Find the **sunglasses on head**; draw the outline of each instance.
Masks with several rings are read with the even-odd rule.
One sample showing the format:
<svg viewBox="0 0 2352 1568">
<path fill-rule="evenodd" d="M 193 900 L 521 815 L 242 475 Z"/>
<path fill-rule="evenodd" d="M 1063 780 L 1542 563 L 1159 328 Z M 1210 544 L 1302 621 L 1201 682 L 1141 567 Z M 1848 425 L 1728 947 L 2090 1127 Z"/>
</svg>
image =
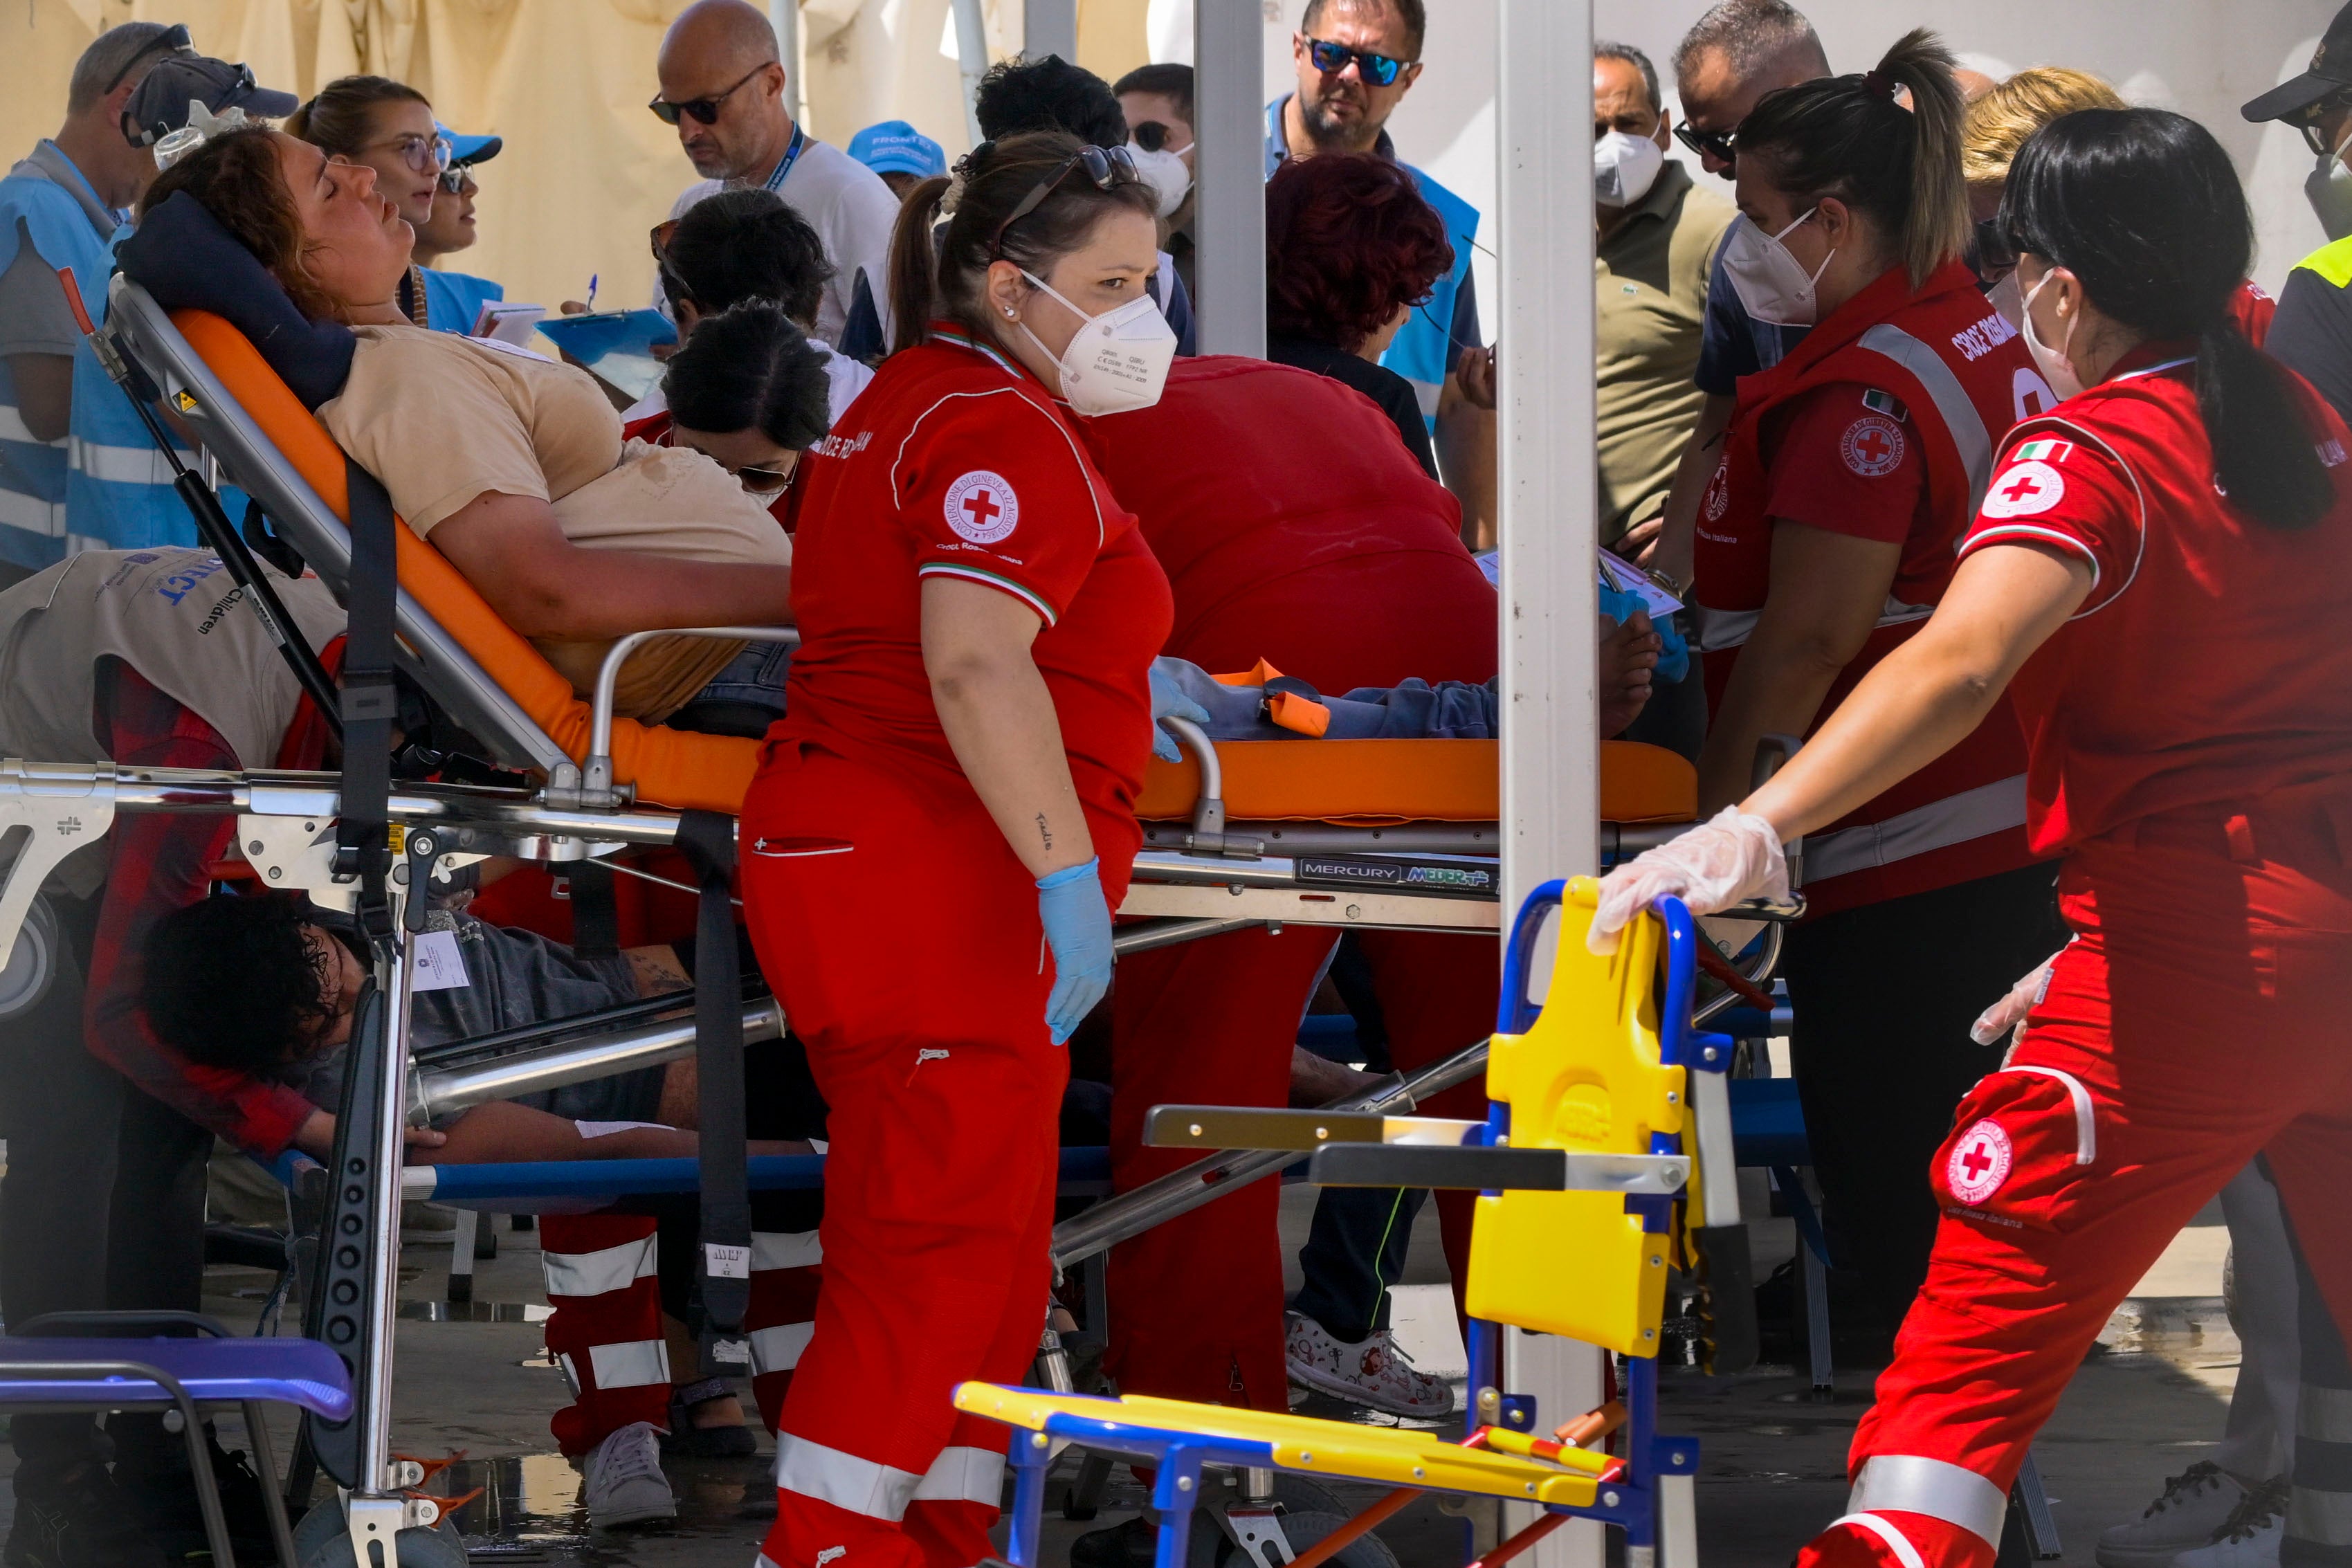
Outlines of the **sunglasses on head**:
<svg viewBox="0 0 2352 1568">
<path fill-rule="evenodd" d="M 1341 43 L 1308 38 L 1307 43 L 1310 60 L 1319 72 L 1335 76 L 1345 70 L 1351 60 L 1356 64 L 1360 79 L 1369 85 L 1385 87 L 1392 85 L 1409 62 L 1376 53 L 1354 50 Z"/>
<path fill-rule="evenodd" d="M 1124 145 L 1108 148 L 1087 145 L 1062 163 L 1047 177 L 1037 184 L 998 226 L 992 237 L 990 254 L 992 258 L 1001 254 L 1002 237 L 1012 225 L 1033 213 L 1074 169 L 1083 168 L 1089 181 L 1098 189 L 1108 191 L 1120 183 L 1137 181 L 1140 177 L 1129 149 Z"/>
<path fill-rule="evenodd" d="M 765 61 L 734 84 L 718 94 L 677 103 L 658 96 L 647 105 L 652 112 L 665 123 L 676 126 L 682 116 L 687 116 L 705 126 L 715 124 L 725 100 L 756 78 L 768 68 Z"/>
<path fill-rule="evenodd" d="M 108 82 L 101 93 L 110 93 L 123 81 L 133 68 L 162 53 L 194 53 L 188 26 L 184 24 L 174 24 L 151 40 L 149 44 L 133 55 Z"/>
<path fill-rule="evenodd" d="M 1738 128 L 1719 132 L 1703 132 L 1685 121 L 1674 127 L 1673 135 L 1685 146 L 1694 153 L 1727 163 L 1736 162 L 1735 142 Z"/>
</svg>

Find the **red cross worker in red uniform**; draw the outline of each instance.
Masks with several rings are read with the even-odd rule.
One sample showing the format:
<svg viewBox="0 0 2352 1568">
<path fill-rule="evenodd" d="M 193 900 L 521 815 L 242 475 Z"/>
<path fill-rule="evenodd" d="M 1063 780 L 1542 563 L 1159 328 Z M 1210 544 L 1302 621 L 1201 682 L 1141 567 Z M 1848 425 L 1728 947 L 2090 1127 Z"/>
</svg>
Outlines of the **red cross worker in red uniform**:
<svg viewBox="0 0 2352 1568">
<path fill-rule="evenodd" d="M 1420 678 L 1484 682 L 1496 673 L 1496 594 L 1459 539 L 1459 503 L 1420 468 L 1376 404 L 1340 382 L 1286 365 L 1221 356 L 1180 362 L 1155 408 L 1095 423 L 1087 434 L 1107 479 L 1132 506 L 1172 585 L 1176 622 L 1165 651 L 1215 671 L 1248 669 L 1260 659 L 1327 692 Z M 1140 1145 L 1143 1115 L 1157 1103 L 1286 1104 L 1298 1022 L 1333 952 L 1329 931 L 1241 931 L 1134 955 L 1124 962 L 1114 1007 L 1113 1178 L 1125 1192 L 1188 1162 L 1190 1155 Z M 1109 1260 L 1109 1371 L 1124 1391 L 1286 1410 L 1283 1261 L 1276 1227 L 1278 1183 L 1258 1183 L 1122 1245 Z M 1396 1067 L 1407 1071 L 1472 1044 L 1492 1026 L 1498 968 L 1492 942 L 1428 932 L 1361 932 Z M 1466 1265 L 1468 1194 L 1458 1206 L 1440 1198 L 1457 1279 Z M 1481 1090 L 1471 1085 L 1432 1105 L 1432 1114 L 1478 1115 Z M 1307 434 L 1331 461 L 1302 461 L 1300 442 Z"/>
<path fill-rule="evenodd" d="M 2339 1333 L 2352 1300 L 2352 1032 L 2340 1000 L 2352 953 L 2352 650 L 2330 633 L 2352 610 L 2352 435 L 2316 392 L 2244 341 L 2231 306 L 2251 254 L 2251 217 L 2228 156 L 2204 128 L 2167 110 L 2078 111 L 2039 131 L 2016 161 L 2001 216 L 2020 251 L 2023 335 L 2062 404 L 2011 434 L 1946 594 L 1926 626 L 1869 674 L 1786 770 L 1732 810 L 1611 876 L 1594 929 L 1608 933 L 1656 895 L 1676 892 L 1704 912 L 1787 882 L 1781 847 L 1932 765 L 2007 700 L 2022 725 L 2032 847 L 2063 857 L 2059 889 L 2073 940 L 1984 1019 L 1986 1037 L 2024 1021 L 2011 1054 L 1970 1090 L 1927 1173 L 1942 1212 L 1929 1273 L 1853 1443 L 1850 1509 L 1799 1557 L 1801 1568 L 1990 1568 L 2020 1463 L 2102 1325 L 2179 1228 L 2256 1154 L 2267 1158 L 2319 1296 L 2303 1312 L 2308 1394 L 2281 1560 L 2311 1564 L 2352 1557 L 2352 1523 L 2337 1505 L 2347 1445 L 2335 1439 L 2350 1387 Z"/>
<path fill-rule="evenodd" d="M 1988 481 L 1998 439 L 2018 418 L 2054 404 L 2011 325 L 1986 300 L 1960 253 L 1969 230 L 1958 139 L 1960 107 L 1947 50 L 1924 32 L 1903 39 L 1871 73 L 1820 79 L 1766 96 L 1741 129 L 1737 194 L 1746 220 L 1727 236 L 1725 268 L 1753 318 L 1811 327 L 1778 366 L 1741 380 L 1726 449 L 1696 519 L 1695 584 L 1711 721 L 1699 765 L 1702 809 L 1714 811 L 1745 794 L 1759 739 L 1807 733 L 1871 668 L 1916 632 L 1951 581 L 1957 544 Z M 1840 1304 L 1841 1334 L 1885 1345 L 1924 1276 L 1937 1215 L 1920 1171 L 1963 1092 L 1993 1062 L 1967 1033 L 1988 987 L 2004 984 L 2058 939 L 2050 871 L 2026 845 L 2023 743 L 2005 703 L 1951 753 L 1850 811 L 1806 842 L 1803 870 L 1811 917 L 1790 933 L 1784 967 L 1794 1011 L 1793 1059 L 1840 1280 L 1853 1279 L 1860 1297 Z"/>
<path fill-rule="evenodd" d="M 908 195 L 894 246 L 892 291 L 900 342 L 847 417 L 801 461 L 793 605 L 803 639 L 741 820 L 747 924 L 830 1109 L 823 1292 L 779 1425 L 779 1512 L 761 1561 L 788 1568 L 832 1563 L 964 1568 L 984 1557 L 1000 1495 L 1004 1428 L 956 1414 L 949 1395 L 962 1380 L 1019 1381 L 1045 1325 L 1066 1040 L 1109 983 L 1112 919 L 1141 837 L 1132 810 L 1153 734 L 1149 672 L 1171 626 L 1166 576 L 1088 458 L 1077 427 L 1086 418 L 1156 401 L 1174 343 L 1144 288 L 1156 265 L 1155 202 L 1124 154 L 1046 132 L 985 143 L 963 163 L 936 262 L 931 230 L 949 181 L 929 181 Z"/>
</svg>

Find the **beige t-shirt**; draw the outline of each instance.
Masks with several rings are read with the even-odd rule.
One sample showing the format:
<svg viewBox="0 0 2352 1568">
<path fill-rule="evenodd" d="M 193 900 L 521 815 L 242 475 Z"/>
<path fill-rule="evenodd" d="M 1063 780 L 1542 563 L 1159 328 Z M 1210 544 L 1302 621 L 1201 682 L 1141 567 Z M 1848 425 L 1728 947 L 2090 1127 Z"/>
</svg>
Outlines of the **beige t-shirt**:
<svg viewBox="0 0 2352 1568">
<path fill-rule="evenodd" d="M 576 369 L 495 342 L 404 326 L 362 326 L 345 391 L 319 410 L 319 417 L 348 454 L 385 485 L 396 510 L 421 537 L 486 492 L 547 500 L 565 537 L 583 548 L 619 550 L 721 563 L 790 564 L 791 542 L 769 513 L 715 462 L 689 449 L 621 441 L 619 417 L 591 377 Z M 689 698 L 740 650 L 742 643 L 661 637 L 635 653 L 624 671 L 615 710 L 625 716 L 658 721 Z M 540 640 L 538 647 L 585 695 L 607 644 Z"/>
</svg>

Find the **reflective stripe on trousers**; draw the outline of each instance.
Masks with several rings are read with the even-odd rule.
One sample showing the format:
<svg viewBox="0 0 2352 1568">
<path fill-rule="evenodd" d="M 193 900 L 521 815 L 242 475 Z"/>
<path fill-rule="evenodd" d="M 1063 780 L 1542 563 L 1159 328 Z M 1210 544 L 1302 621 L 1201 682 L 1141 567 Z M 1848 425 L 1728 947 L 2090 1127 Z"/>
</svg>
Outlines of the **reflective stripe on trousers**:
<svg viewBox="0 0 2352 1568">
<path fill-rule="evenodd" d="M 1803 875 L 1809 883 L 1891 863 L 2022 826 L 2026 819 L 2025 776 L 2019 774 L 1958 793 L 1874 823 L 1810 837 L 1803 841 Z"/>
<path fill-rule="evenodd" d="M 548 1295 L 588 1299 L 627 1288 L 638 1279 L 655 1276 L 657 1271 L 657 1236 L 651 1236 L 593 1251 L 578 1253 L 543 1252 L 542 1260 Z"/>
<path fill-rule="evenodd" d="M 902 1520 L 909 1503 L 966 1501 L 994 1508 L 1001 1502 L 1003 1458 L 991 1449 L 955 1446 L 943 1448 L 926 1472 L 920 1476 L 787 1434 L 779 1435 L 776 1479 L 779 1489 L 818 1500 L 847 1511 L 894 1523 Z"/>
<path fill-rule="evenodd" d="M 1848 1503 L 1849 1516 L 1895 1511 L 1927 1515 L 1971 1532 L 1997 1551 L 2006 1514 L 2007 1498 L 2001 1489 L 1974 1472 L 1943 1460 L 1914 1455 L 1879 1454 L 1871 1456 L 1855 1477 Z M 1906 1562 L 1916 1562 L 1916 1552 Z"/>
</svg>

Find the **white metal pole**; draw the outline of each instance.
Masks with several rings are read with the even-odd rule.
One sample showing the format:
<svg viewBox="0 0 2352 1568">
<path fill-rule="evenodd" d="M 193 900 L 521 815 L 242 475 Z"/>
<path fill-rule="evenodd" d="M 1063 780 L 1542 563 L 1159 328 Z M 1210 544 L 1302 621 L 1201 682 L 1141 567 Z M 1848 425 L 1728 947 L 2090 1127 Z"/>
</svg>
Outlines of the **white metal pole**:
<svg viewBox="0 0 2352 1568">
<path fill-rule="evenodd" d="M 950 0 L 962 88 L 963 104 L 970 144 L 977 148 L 982 137 L 974 109 L 979 83 L 990 67 L 982 0 Z"/>
<path fill-rule="evenodd" d="M 1544 880 L 1597 870 L 1596 474 L 1592 268 L 1594 241 L 1593 185 L 1581 139 L 1561 137 L 1561 126 L 1584 122 L 1575 105 L 1586 89 L 1571 85 L 1570 104 L 1559 103 L 1563 68 L 1590 57 L 1592 0 L 1499 0 L 1498 127 L 1501 605 L 1503 895 L 1507 910 Z M 1506 1331 L 1503 1360 L 1507 1391 L 1536 1395 L 1539 1426 L 1549 1428 L 1600 1403 L 1600 1352 L 1571 1341 Z M 1552 1533 L 1528 1558 L 1533 1568 L 1600 1568 L 1604 1540 L 1601 1525 L 1580 1521 Z M 1532 1523 L 1536 1510 L 1511 1504 L 1507 1525 Z M 1569 70 L 1569 83 L 1590 84 L 1589 71 Z"/>
<path fill-rule="evenodd" d="M 1033 60 L 1055 54 L 1075 64 L 1077 57 L 1077 0 L 1024 0 L 1023 56 Z"/>
<path fill-rule="evenodd" d="M 1257 0 L 1197 0 L 1194 12 L 1196 83 L 1194 128 L 1197 227 L 1195 321 L 1200 353 L 1265 357 L 1265 304 L 1262 47 L 1263 17 Z"/>
<path fill-rule="evenodd" d="M 787 110 L 796 123 L 805 121 L 806 101 L 803 87 L 800 32 L 799 0 L 771 0 L 767 10 L 777 39 L 779 57 L 787 72 L 785 101 Z"/>
</svg>

